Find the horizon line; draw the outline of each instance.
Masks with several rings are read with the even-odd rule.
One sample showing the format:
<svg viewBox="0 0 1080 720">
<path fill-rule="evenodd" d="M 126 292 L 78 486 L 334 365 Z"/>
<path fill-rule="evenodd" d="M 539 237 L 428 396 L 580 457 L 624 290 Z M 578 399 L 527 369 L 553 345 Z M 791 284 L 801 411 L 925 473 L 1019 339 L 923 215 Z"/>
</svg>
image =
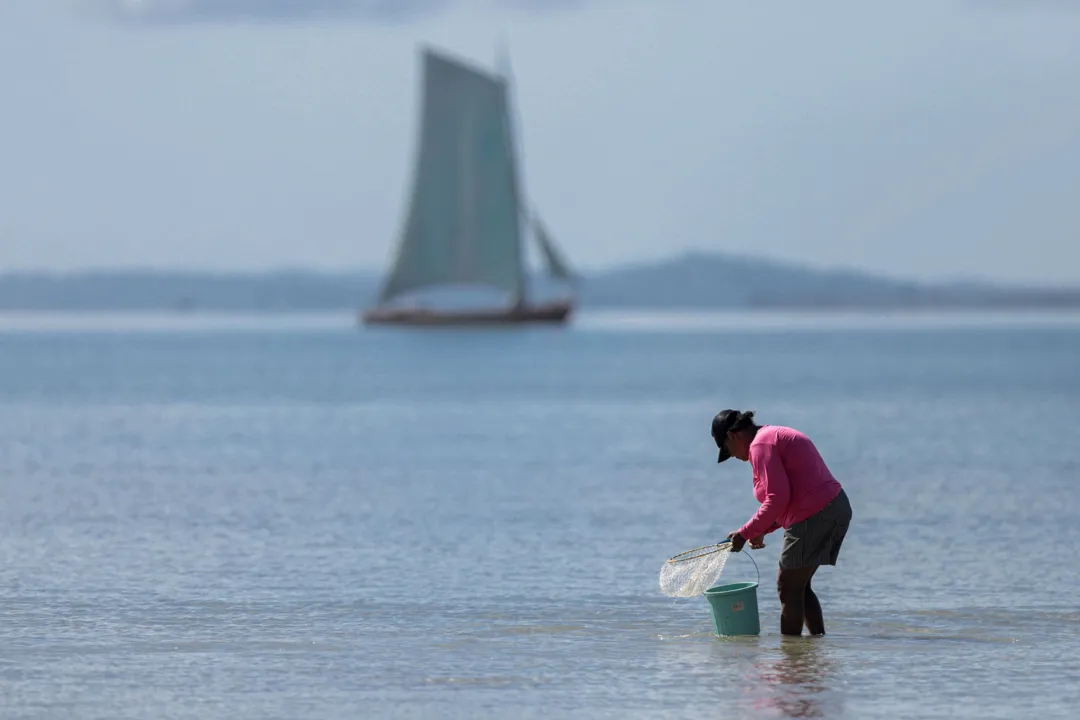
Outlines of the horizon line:
<svg viewBox="0 0 1080 720">
<path fill-rule="evenodd" d="M 755 264 L 769 268 L 797 270 L 815 274 L 840 274 L 882 282 L 902 283 L 920 287 L 963 286 L 1016 290 L 1080 290 L 1080 280 L 1072 282 L 1044 282 L 989 277 L 984 275 L 946 276 L 935 278 L 921 278 L 850 265 L 822 265 L 797 260 L 726 251 L 687 248 L 681 251 L 657 257 L 618 262 L 579 269 L 575 274 L 584 278 L 631 271 L 655 269 L 695 258 L 705 258 Z M 387 272 L 386 266 L 358 265 L 335 269 L 314 264 L 283 264 L 271 267 L 253 268 L 170 267 L 144 264 L 87 266 L 78 268 L 56 268 L 36 267 L 0 268 L 0 280 L 16 278 L 41 278 L 63 280 L 105 276 L 189 276 L 244 279 L 295 276 L 344 278 L 350 276 L 360 279 L 377 279 Z"/>
</svg>

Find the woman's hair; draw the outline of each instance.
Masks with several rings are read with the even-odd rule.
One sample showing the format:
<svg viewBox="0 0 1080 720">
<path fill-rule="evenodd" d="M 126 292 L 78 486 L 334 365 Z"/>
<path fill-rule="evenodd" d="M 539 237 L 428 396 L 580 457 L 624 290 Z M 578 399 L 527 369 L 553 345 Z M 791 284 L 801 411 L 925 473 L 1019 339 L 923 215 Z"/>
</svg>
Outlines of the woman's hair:
<svg viewBox="0 0 1080 720">
<path fill-rule="evenodd" d="M 754 411 L 743 411 L 738 413 L 736 418 L 728 430 L 732 432 L 737 432 L 745 430 L 756 430 L 760 428 L 754 421 Z"/>
<path fill-rule="evenodd" d="M 751 436 L 755 436 L 759 427 L 754 421 L 754 411 L 740 411 L 732 409 L 725 409 L 715 415 L 712 421 L 711 433 L 718 446 L 722 446 L 724 439 L 731 432 L 750 431 Z"/>
</svg>

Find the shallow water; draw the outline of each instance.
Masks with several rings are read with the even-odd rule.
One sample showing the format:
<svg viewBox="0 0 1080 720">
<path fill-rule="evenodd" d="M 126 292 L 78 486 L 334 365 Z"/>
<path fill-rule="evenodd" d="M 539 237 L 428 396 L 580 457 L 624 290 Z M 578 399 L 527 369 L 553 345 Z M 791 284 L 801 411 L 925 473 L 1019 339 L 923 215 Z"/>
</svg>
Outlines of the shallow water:
<svg viewBox="0 0 1080 720">
<path fill-rule="evenodd" d="M 729 326 L 699 318 L 588 316 L 568 331 L 410 333 L 356 330 L 337 317 L 290 324 L 277 319 L 154 325 L 27 319 L 0 323 L 0 712 L 4 718 L 679 717 L 1072 717 L 1080 695 L 1080 581 L 1074 551 L 1080 538 L 1076 482 L 1080 466 L 1080 327 L 1070 322 L 813 323 L 812 316 Z M 780 535 L 753 556 L 761 569 L 761 637 L 716 639 L 703 598 L 673 600 L 659 593 L 657 577 L 664 558 L 723 538 L 755 510 L 747 465 L 717 465 L 706 427 L 716 409 L 755 408 L 761 419 L 807 430 L 847 490 L 856 513 L 839 564 L 814 578 L 830 634 L 823 638 L 780 639 L 773 586 Z M 724 580 L 755 579 L 754 564 L 737 555 L 725 567 Z"/>
</svg>

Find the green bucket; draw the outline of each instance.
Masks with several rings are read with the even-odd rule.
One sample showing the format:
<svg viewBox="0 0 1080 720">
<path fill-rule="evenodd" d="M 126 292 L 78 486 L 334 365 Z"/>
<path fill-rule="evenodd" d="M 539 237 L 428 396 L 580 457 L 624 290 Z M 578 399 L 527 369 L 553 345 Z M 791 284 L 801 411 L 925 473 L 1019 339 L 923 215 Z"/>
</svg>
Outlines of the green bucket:
<svg viewBox="0 0 1080 720">
<path fill-rule="evenodd" d="M 756 591 L 760 582 L 760 573 L 756 563 L 747 551 L 746 555 L 754 564 L 758 577 L 758 582 L 740 582 L 715 586 L 705 591 L 704 595 L 709 604 L 715 633 L 720 636 L 760 635 L 760 624 Z"/>
</svg>

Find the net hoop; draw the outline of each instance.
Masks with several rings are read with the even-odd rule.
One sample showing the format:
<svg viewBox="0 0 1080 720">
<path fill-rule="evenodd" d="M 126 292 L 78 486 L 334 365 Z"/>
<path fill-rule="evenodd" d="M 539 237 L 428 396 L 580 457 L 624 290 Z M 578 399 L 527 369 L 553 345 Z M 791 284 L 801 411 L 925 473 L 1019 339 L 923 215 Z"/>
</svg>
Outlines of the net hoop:
<svg viewBox="0 0 1080 720">
<path fill-rule="evenodd" d="M 730 549 L 731 543 L 729 540 L 724 542 L 700 547 L 685 551 L 670 558 L 665 562 L 669 563 L 677 563 L 699 558 L 714 553 Z"/>
</svg>

